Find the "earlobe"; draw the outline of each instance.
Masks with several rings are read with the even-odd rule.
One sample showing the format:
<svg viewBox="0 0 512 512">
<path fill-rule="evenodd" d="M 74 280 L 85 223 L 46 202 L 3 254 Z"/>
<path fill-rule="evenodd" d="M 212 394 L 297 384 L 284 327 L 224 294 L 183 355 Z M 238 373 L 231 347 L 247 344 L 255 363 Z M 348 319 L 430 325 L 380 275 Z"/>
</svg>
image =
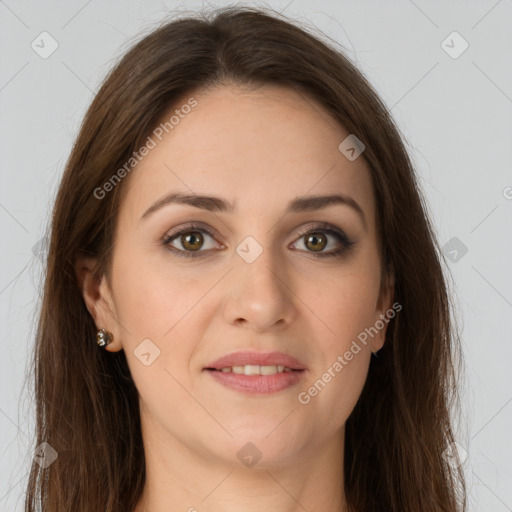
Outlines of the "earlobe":
<svg viewBox="0 0 512 512">
<path fill-rule="evenodd" d="M 86 257 L 82 257 L 76 260 L 75 268 L 78 284 L 82 294 L 86 307 L 94 321 L 98 331 L 104 329 L 108 332 L 112 333 L 112 342 L 105 346 L 105 350 L 114 352 L 122 348 L 119 339 L 119 333 L 117 327 L 118 323 L 115 319 L 115 310 L 113 303 L 110 289 L 105 276 L 97 273 L 97 260 Z M 94 344 L 97 340 L 91 340 Z"/>
</svg>

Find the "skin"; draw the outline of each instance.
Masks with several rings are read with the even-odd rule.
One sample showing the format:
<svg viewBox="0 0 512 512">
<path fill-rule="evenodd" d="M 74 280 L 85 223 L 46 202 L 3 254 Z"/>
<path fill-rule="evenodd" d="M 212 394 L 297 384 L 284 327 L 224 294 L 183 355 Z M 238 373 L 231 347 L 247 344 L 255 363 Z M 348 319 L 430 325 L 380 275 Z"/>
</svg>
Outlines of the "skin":
<svg viewBox="0 0 512 512">
<path fill-rule="evenodd" d="M 201 511 L 346 511 L 346 503 L 342 484 L 345 423 L 358 399 L 367 375 L 371 353 L 384 344 L 385 327 L 305 406 L 297 397 L 319 379 L 365 328 L 372 326 L 392 304 L 392 278 L 383 281 L 381 256 L 378 247 L 375 199 L 369 170 L 363 156 L 350 162 L 337 148 L 349 134 L 315 102 L 287 88 L 268 86 L 251 91 L 230 85 L 194 93 L 198 104 L 142 161 L 127 179 L 119 212 L 110 278 L 92 279 L 95 260 L 81 259 L 77 266 L 87 306 L 98 328 L 105 328 L 115 336 L 107 351 L 124 350 L 139 394 L 147 472 L 146 488 L 135 512 Z M 271 395 L 251 396 L 221 386 L 203 368 L 222 355 L 244 349 L 262 352 L 278 350 L 300 359 L 308 368 L 299 384 Z M 203 232 L 203 255 L 197 258 L 179 257 L 161 243 L 167 234 L 193 220 L 213 228 L 215 237 Z M 141 220 L 142 215 L 153 203 L 172 191 L 221 197 L 235 204 L 236 213 L 210 212 L 187 205 L 169 204 Z M 326 222 L 343 231 L 355 244 L 339 256 L 316 258 L 315 245 L 307 244 L 306 232 L 317 232 L 317 222 Z M 297 197 L 341 193 L 354 199 L 363 210 L 366 222 L 349 205 L 332 205 L 321 210 L 284 214 L 288 202 Z M 240 257 L 235 249 L 249 235 L 262 247 L 262 253 L 250 264 Z M 133 353 L 143 339 L 151 339 L 161 354 L 147 367 Z M 263 456 L 252 469 L 244 466 L 236 454 L 247 442 L 252 442 Z M 316 250 L 325 253 L 344 247 L 333 234 L 326 234 L 328 246 Z M 171 244 L 178 250 L 187 251 L 179 236 Z"/>
</svg>

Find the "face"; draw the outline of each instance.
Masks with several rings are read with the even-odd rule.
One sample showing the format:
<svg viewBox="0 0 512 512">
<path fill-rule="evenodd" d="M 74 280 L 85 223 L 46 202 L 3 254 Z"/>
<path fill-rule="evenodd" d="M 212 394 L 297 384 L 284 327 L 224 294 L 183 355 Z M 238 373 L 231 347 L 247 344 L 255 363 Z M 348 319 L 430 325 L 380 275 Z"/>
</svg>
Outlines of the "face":
<svg viewBox="0 0 512 512">
<path fill-rule="evenodd" d="M 117 225 L 110 282 L 102 281 L 97 302 L 88 301 L 99 328 L 106 326 L 115 336 L 109 351 L 124 350 L 138 390 L 144 433 L 190 454 L 220 464 L 240 464 L 236 456 L 240 449 L 262 453 L 261 466 L 273 467 L 309 456 L 322 447 L 343 441 L 344 425 L 359 396 L 367 376 L 370 354 L 382 346 L 385 329 L 363 341 L 362 332 L 376 324 L 392 303 L 387 288 L 381 288 L 382 268 L 378 245 L 375 198 L 364 154 L 351 162 L 337 147 L 349 134 L 316 103 L 286 88 L 268 86 L 252 92 L 225 86 L 193 94 L 198 104 L 161 138 L 126 179 Z M 179 202 L 170 199 L 176 194 L 217 198 Z M 340 196 L 327 202 L 311 197 Z"/>
</svg>

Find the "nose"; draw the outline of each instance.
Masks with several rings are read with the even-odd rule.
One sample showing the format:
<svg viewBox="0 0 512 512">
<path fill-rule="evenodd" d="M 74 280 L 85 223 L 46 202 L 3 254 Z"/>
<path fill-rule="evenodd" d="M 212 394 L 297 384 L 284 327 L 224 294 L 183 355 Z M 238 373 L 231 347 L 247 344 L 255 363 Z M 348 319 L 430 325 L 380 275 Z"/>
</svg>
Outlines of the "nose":
<svg viewBox="0 0 512 512">
<path fill-rule="evenodd" d="M 260 332 L 275 329 L 281 330 L 292 323 L 297 314 L 296 304 L 298 300 L 293 290 L 294 286 L 289 272 L 269 247 L 263 249 L 254 261 L 244 259 L 238 253 L 234 254 L 234 267 L 230 274 L 226 289 L 223 311 L 225 321 L 234 326 L 242 326 Z"/>
</svg>

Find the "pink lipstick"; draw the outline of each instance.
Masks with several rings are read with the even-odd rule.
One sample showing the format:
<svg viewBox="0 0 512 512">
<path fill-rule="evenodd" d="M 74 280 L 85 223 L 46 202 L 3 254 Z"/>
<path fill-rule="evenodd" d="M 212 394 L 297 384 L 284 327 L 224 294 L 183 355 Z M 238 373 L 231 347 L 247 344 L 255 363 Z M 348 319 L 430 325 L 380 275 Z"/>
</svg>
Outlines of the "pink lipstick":
<svg viewBox="0 0 512 512">
<path fill-rule="evenodd" d="M 297 359 L 281 352 L 269 352 L 263 353 L 243 351 L 224 356 L 209 364 L 204 368 L 216 381 L 228 388 L 248 394 L 270 394 L 290 387 L 298 383 L 302 379 L 307 368 Z"/>
</svg>

